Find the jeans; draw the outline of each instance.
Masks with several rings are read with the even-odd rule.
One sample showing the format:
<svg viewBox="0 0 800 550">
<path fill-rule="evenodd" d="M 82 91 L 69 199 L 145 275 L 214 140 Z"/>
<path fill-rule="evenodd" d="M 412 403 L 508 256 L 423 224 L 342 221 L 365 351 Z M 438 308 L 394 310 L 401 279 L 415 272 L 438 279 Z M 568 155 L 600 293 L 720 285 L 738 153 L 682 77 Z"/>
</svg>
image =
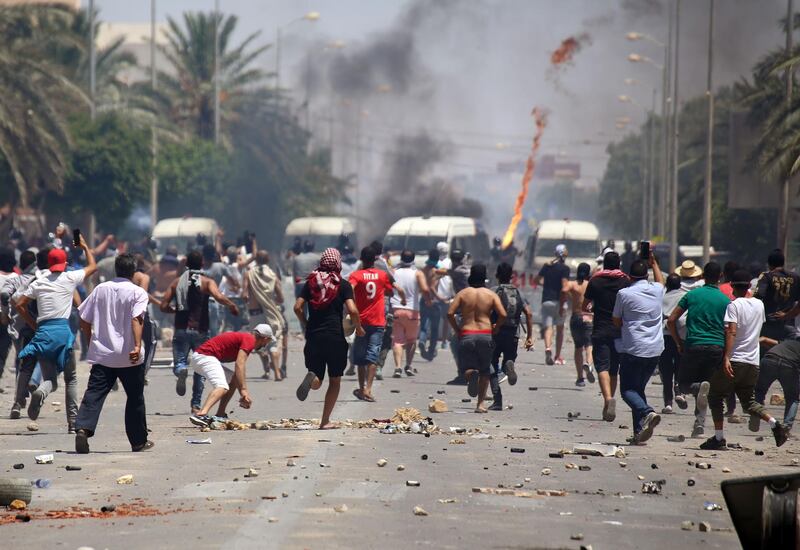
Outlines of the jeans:
<svg viewBox="0 0 800 550">
<path fill-rule="evenodd" d="M 643 358 L 624 353 L 620 353 L 619 387 L 622 398 L 630 407 L 632 412 L 634 433 L 638 434 L 642 429 L 642 422 L 648 414 L 654 412 L 652 407 L 648 405 L 645 394 L 646 385 L 659 362 L 659 357 Z"/>
<path fill-rule="evenodd" d="M 92 437 L 95 433 L 105 399 L 118 378 L 126 392 L 127 398 L 124 417 L 127 437 L 132 447 L 140 446 L 147 441 L 147 430 L 144 391 L 145 368 L 143 364 L 138 366 L 123 368 L 111 368 L 96 363 L 91 369 L 88 385 L 80 406 L 75 427 L 86 431 L 88 436 Z"/>
<path fill-rule="evenodd" d="M 221 333 L 223 317 L 223 307 L 213 299 L 209 299 L 208 305 L 209 309 L 209 337 L 213 337 Z"/>
<path fill-rule="evenodd" d="M 680 355 L 675 342 L 671 335 L 664 335 L 664 340 L 665 348 L 660 357 L 659 364 L 659 373 L 662 384 L 663 398 L 665 406 L 671 406 L 673 402 L 675 387 L 677 383 L 677 372 L 680 359 Z"/>
<path fill-rule="evenodd" d="M 494 337 L 494 343 L 492 359 L 492 370 L 490 376 L 490 386 L 495 403 L 502 405 L 502 393 L 499 382 L 499 377 L 503 371 L 503 367 L 507 361 L 516 361 L 518 354 L 518 344 L 519 340 L 516 329 L 512 330 L 501 330 Z"/>
<path fill-rule="evenodd" d="M 386 324 L 384 328 L 383 337 L 379 358 L 377 365 L 381 370 L 384 366 L 390 350 L 392 349 L 392 337 L 393 333 L 394 317 L 389 300 L 385 300 L 385 318 Z"/>
<path fill-rule="evenodd" d="M 374 326 L 364 325 L 365 336 L 356 336 L 352 349 L 352 361 L 355 366 L 364 367 L 371 365 L 377 365 L 380 359 L 380 353 L 382 348 L 384 333 L 384 327 L 380 326 Z"/>
<path fill-rule="evenodd" d="M 766 395 L 772 383 L 777 380 L 784 392 L 785 402 L 784 423 L 788 429 L 791 429 L 796 416 L 800 399 L 800 376 L 795 365 L 784 359 L 768 355 L 761 359 L 760 370 L 755 390 L 755 398 L 758 403 L 764 405 Z"/>
<path fill-rule="evenodd" d="M 78 404 L 78 386 L 74 353 L 73 350 L 63 372 L 65 387 L 66 415 L 68 426 L 73 427 L 77 418 Z M 15 402 L 21 406 L 25 403 L 28 392 L 28 386 L 37 363 L 31 356 L 20 362 L 20 370 L 17 382 Z M 39 363 L 43 379 L 36 389 L 43 393 L 45 398 L 58 388 L 58 371 L 55 363 L 42 358 Z"/>
<path fill-rule="evenodd" d="M 424 300 L 420 300 L 420 306 L 421 320 L 419 338 L 420 345 L 424 345 L 429 342 L 428 355 L 435 353 L 436 348 L 439 338 L 439 326 L 441 317 L 439 308 L 434 304 L 428 306 Z"/>
<path fill-rule="evenodd" d="M 195 350 L 208 340 L 208 334 L 189 329 L 176 329 L 172 340 L 173 350 L 173 372 L 176 376 L 180 373 L 188 369 L 189 359 L 190 352 Z M 192 389 L 191 406 L 198 409 L 201 408 L 201 403 L 204 386 L 204 381 L 203 377 L 194 372 Z"/>
<path fill-rule="evenodd" d="M 241 298 L 229 298 L 236 305 L 239 310 L 239 316 L 234 315 L 228 308 L 224 308 L 224 331 L 240 331 L 244 325 L 246 325 L 248 321 L 246 312 L 245 301 Z"/>
</svg>

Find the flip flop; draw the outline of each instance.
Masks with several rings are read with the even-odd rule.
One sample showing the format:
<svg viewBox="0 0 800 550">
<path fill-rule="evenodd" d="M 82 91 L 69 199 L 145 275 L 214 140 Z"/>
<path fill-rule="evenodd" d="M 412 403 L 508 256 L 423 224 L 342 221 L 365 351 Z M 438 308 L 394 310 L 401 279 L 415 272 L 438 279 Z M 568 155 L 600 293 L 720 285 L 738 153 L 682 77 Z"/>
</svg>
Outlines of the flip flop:
<svg viewBox="0 0 800 550">
<path fill-rule="evenodd" d="M 305 401 L 311 388 L 313 381 L 316 377 L 314 372 L 309 371 L 301 383 L 296 390 L 296 394 L 297 398 L 301 401 Z"/>
<path fill-rule="evenodd" d="M 357 388 L 352 392 L 355 397 L 359 400 L 366 401 L 366 398 L 363 393 L 361 389 Z"/>
<path fill-rule="evenodd" d="M 374 402 L 376 401 L 374 397 L 370 395 L 363 394 L 363 399 L 368 402 Z"/>
<path fill-rule="evenodd" d="M 471 370 L 464 374 L 466 374 L 468 381 L 468 395 L 472 397 L 478 397 L 478 376 L 477 371 Z"/>
</svg>

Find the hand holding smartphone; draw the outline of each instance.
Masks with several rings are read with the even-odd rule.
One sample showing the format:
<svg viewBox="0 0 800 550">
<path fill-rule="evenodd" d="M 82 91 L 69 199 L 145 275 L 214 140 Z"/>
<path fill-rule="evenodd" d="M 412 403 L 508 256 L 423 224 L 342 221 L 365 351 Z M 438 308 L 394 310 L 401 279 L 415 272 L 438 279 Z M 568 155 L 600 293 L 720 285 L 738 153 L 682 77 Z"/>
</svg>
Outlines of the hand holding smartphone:
<svg viewBox="0 0 800 550">
<path fill-rule="evenodd" d="M 73 230 L 73 247 L 77 249 L 82 247 L 81 246 L 81 233 L 79 228 L 77 228 Z"/>
<path fill-rule="evenodd" d="M 647 261 L 650 259 L 651 251 L 651 245 L 650 241 L 640 241 L 640 259 Z"/>
</svg>

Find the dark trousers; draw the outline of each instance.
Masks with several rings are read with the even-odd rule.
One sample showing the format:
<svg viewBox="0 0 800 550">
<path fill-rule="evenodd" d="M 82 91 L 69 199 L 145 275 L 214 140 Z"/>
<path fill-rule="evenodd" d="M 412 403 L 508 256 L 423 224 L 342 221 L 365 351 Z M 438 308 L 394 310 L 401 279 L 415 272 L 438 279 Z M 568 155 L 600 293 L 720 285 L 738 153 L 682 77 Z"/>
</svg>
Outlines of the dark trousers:
<svg viewBox="0 0 800 550">
<path fill-rule="evenodd" d="M 429 344 L 427 355 L 432 357 L 435 353 L 439 338 L 439 323 L 441 318 L 439 309 L 435 303 L 428 306 L 422 298 L 420 301 L 420 309 L 421 323 L 419 339 L 421 344 Z"/>
<path fill-rule="evenodd" d="M 11 337 L 9 334 L 7 325 L 0 324 L 0 377 L 2 377 L 4 370 L 6 361 L 10 351 L 12 343 Z"/>
<path fill-rule="evenodd" d="M 499 378 L 506 361 L 516 361 L 518 354 L 518 345 L 519 339 L 516 328 L 513 330 L 501 330 L 494 337 L 494 345 L 492 359 L 492 370 L 490 376 L 490 386 L 495 403 L 502 404 L 502 394 L 499 382 Z"/>
<path fill-rule="evenodd" d="M 622 398 L 631 408 L 633 420 L 634 434 L 641 432 L 643 419 L 654 410 L 647 402 L 645 394 L 646 385 L 659 362 L 659 357 L 645 358 L 637 357 L 629 354 L 621 353 L 620 358 L 619 387 Z"/>
<path fill-rule="evenodd" d="M 128 439 L 132 447 L 140 446 L 147 441 L 147 432 L 144 390 L 145 369 L 143 364 L 138 366 L 123 368 L 112 368 L 97 364 L 92 366 L 86 392 L 83 397 L 78 413 L 76 429 L 84 429 L 89 437 L 94 435 L 105 399 L 118 378 L 127 394 L 125 412 L 125 426 Z"/>
<path fill-rule="evenodd" d="M 766 355 L 761 360 L 758 378 L 755 390 L 755 398 L 757 402 L 763 405 L 769 388 L 774 381 L 778 381 L 784 393 L 785 400 L 784 423 L 788 429 L 792 428 L 797 412 L 800 399 L 800 377 L 796 365 L 785 359 L 771 355 Z"/>
<path fill-rule="evenodd" d="M 756 401 L 755 390 L 759 375 L 759 366 L 736 362 L 731 362 L 734 378 L 727 377 L 722 367 L 716 368 L 710 378 L 710 388 L 708 400 L 714 421 L 719 422 L 723 420 L 723 402 L 730 393 L 735 392 L 745 413 L 761 417 L 767 409 Z"/>
<path fill-rule="evenodd" d="M 659 360 L 659 373 L 662 384 L 663 398 L 665 406 L 672 405 L 674 397 L 674 393 L 677 380 L 677 373 L 680 357 L 677 346 L 671 335 L 664 335 L 664 340 L 665 348 Z"/>
</svg>

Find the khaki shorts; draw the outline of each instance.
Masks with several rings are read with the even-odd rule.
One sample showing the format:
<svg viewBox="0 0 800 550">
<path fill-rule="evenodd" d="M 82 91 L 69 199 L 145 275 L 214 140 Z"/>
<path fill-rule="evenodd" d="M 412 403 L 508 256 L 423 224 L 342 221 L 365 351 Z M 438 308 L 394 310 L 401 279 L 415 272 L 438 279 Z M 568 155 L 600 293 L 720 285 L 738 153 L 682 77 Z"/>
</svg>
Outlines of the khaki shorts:
<svg viewBox="0 0 800 550">
<path fill-rule="evenodd" d="M 417 340 L 420 328 L 420 315 L 419 311 L 404 309 L 394 309 L 394 319 L 392 333 L 392 341 L 394 345 L 404 345 L 413 343 Z"/>
</svg>

